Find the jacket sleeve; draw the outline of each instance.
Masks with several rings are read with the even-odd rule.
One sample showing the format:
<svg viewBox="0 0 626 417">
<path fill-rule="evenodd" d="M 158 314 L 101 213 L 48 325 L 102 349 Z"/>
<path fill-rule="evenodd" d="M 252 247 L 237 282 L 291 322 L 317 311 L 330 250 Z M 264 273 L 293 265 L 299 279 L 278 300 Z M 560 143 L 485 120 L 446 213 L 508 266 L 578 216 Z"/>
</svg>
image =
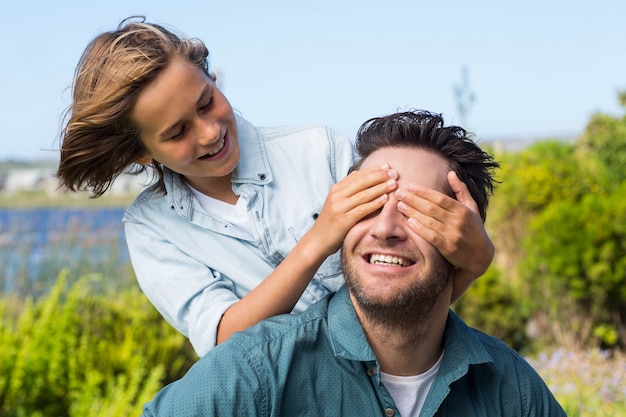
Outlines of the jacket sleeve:
<svg viewBox="0 0 626 417">
<path fill-rule="evenodd" d="M 215 271 L 184 253 L 175 245 L 164 238 L 153 228 L 141 222 L 131 221 L 127 218 L 125 222 L 125 233 L 132 264 L 141 289 L 159 312 L 170 324 L 189 339 L 198 355 L 202 356 L 215 346 L 219 321 L 226 310 L 239 299 L 234 292 L 231 280 L 223 279 L 219 272 Z"/>
</svg>

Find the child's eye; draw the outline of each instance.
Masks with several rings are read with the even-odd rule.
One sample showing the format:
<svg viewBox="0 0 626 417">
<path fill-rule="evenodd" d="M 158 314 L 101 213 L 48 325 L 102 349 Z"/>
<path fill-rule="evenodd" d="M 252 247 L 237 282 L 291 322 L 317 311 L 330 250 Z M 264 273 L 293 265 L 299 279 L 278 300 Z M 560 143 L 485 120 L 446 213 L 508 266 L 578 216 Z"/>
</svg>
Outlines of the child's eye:
<svg viewBox="0 0 626 417">
<path fill-rule="evenodd" d="M 209 109 L 212 105 L 213 103 L 213 99 L 211 96 L 208 101 L 203 105 L 200 107 L 200 111 L 205 111 Z"/>
<path fill-rule="evenodd" d="M 176 140 L 182 138 L 186 129 L 184 125 L 179 131 L 170 137 L 170 140 Z"/>
</svg>

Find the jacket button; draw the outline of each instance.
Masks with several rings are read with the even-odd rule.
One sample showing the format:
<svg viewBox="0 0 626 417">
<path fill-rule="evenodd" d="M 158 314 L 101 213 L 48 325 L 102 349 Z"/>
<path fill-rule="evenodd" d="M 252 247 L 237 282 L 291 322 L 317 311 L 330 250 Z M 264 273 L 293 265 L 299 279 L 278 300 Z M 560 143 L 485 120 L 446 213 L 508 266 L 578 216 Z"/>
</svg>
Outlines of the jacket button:
<svg viewBox="0 0 626 417">
<path fill-rule="evenodd" d="M 259 179 L 261 180 L 265 180 L 266 178 L 266 174 L 260 173 L 262 174 L 258 174 Z"/>
<path fill-rule="evenodd" d="M 393 417 L 395 414 L 393 409 L 389 408 L 385 409 L 385 415 L 388 417 Z"/>
</svg>

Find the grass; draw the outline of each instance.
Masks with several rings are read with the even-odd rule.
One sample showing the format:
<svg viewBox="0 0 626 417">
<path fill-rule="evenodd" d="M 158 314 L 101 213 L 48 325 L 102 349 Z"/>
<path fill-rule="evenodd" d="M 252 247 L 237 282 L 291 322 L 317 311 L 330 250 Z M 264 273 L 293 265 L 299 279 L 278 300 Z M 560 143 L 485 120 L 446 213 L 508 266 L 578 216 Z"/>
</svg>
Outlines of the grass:
<svg viewBox="0 0 626 417">
<path fill-rule="evenodd" d="M 121 207 L 128 207 L 135 197 L 135 194 L 115 195 L 106 194 L 99 198 L 95 199 L 89 197 L 88 193 L 84 192 L 80 193 L 64 193 L 49 195 L 45 191 L 38 190 L 36 191 L 24 191 L 19 193 L 13 194 L 0 193 L 0 208 L 66 208 L 70 207 L 81 208 Z"/>
</svg>

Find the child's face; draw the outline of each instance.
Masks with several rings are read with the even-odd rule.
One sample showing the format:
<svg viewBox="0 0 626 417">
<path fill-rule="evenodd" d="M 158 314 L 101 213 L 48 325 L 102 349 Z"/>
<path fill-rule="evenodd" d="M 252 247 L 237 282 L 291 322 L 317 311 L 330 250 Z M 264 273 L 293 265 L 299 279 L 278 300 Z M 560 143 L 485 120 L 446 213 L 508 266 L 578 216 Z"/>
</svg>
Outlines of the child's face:
<svg viewBox="0 0 626 417">
<path fill-rule="evenodd" d="M 240 154 L 235 117 L 231 105 L 212 80 L 197 67 L 185 61 L 178 60 L 170 63 L 140 94 L 131 116 L 139 129 L 141 139 L 148 151 L 147 155 L 137 162 L 146 163 L 153 159 L 174 171 L 183 175 L 192 186 L 202 191 L 213 188 L 217 182 L 230 180 L 230 175 L 238 163 Z"/>
</svg>

